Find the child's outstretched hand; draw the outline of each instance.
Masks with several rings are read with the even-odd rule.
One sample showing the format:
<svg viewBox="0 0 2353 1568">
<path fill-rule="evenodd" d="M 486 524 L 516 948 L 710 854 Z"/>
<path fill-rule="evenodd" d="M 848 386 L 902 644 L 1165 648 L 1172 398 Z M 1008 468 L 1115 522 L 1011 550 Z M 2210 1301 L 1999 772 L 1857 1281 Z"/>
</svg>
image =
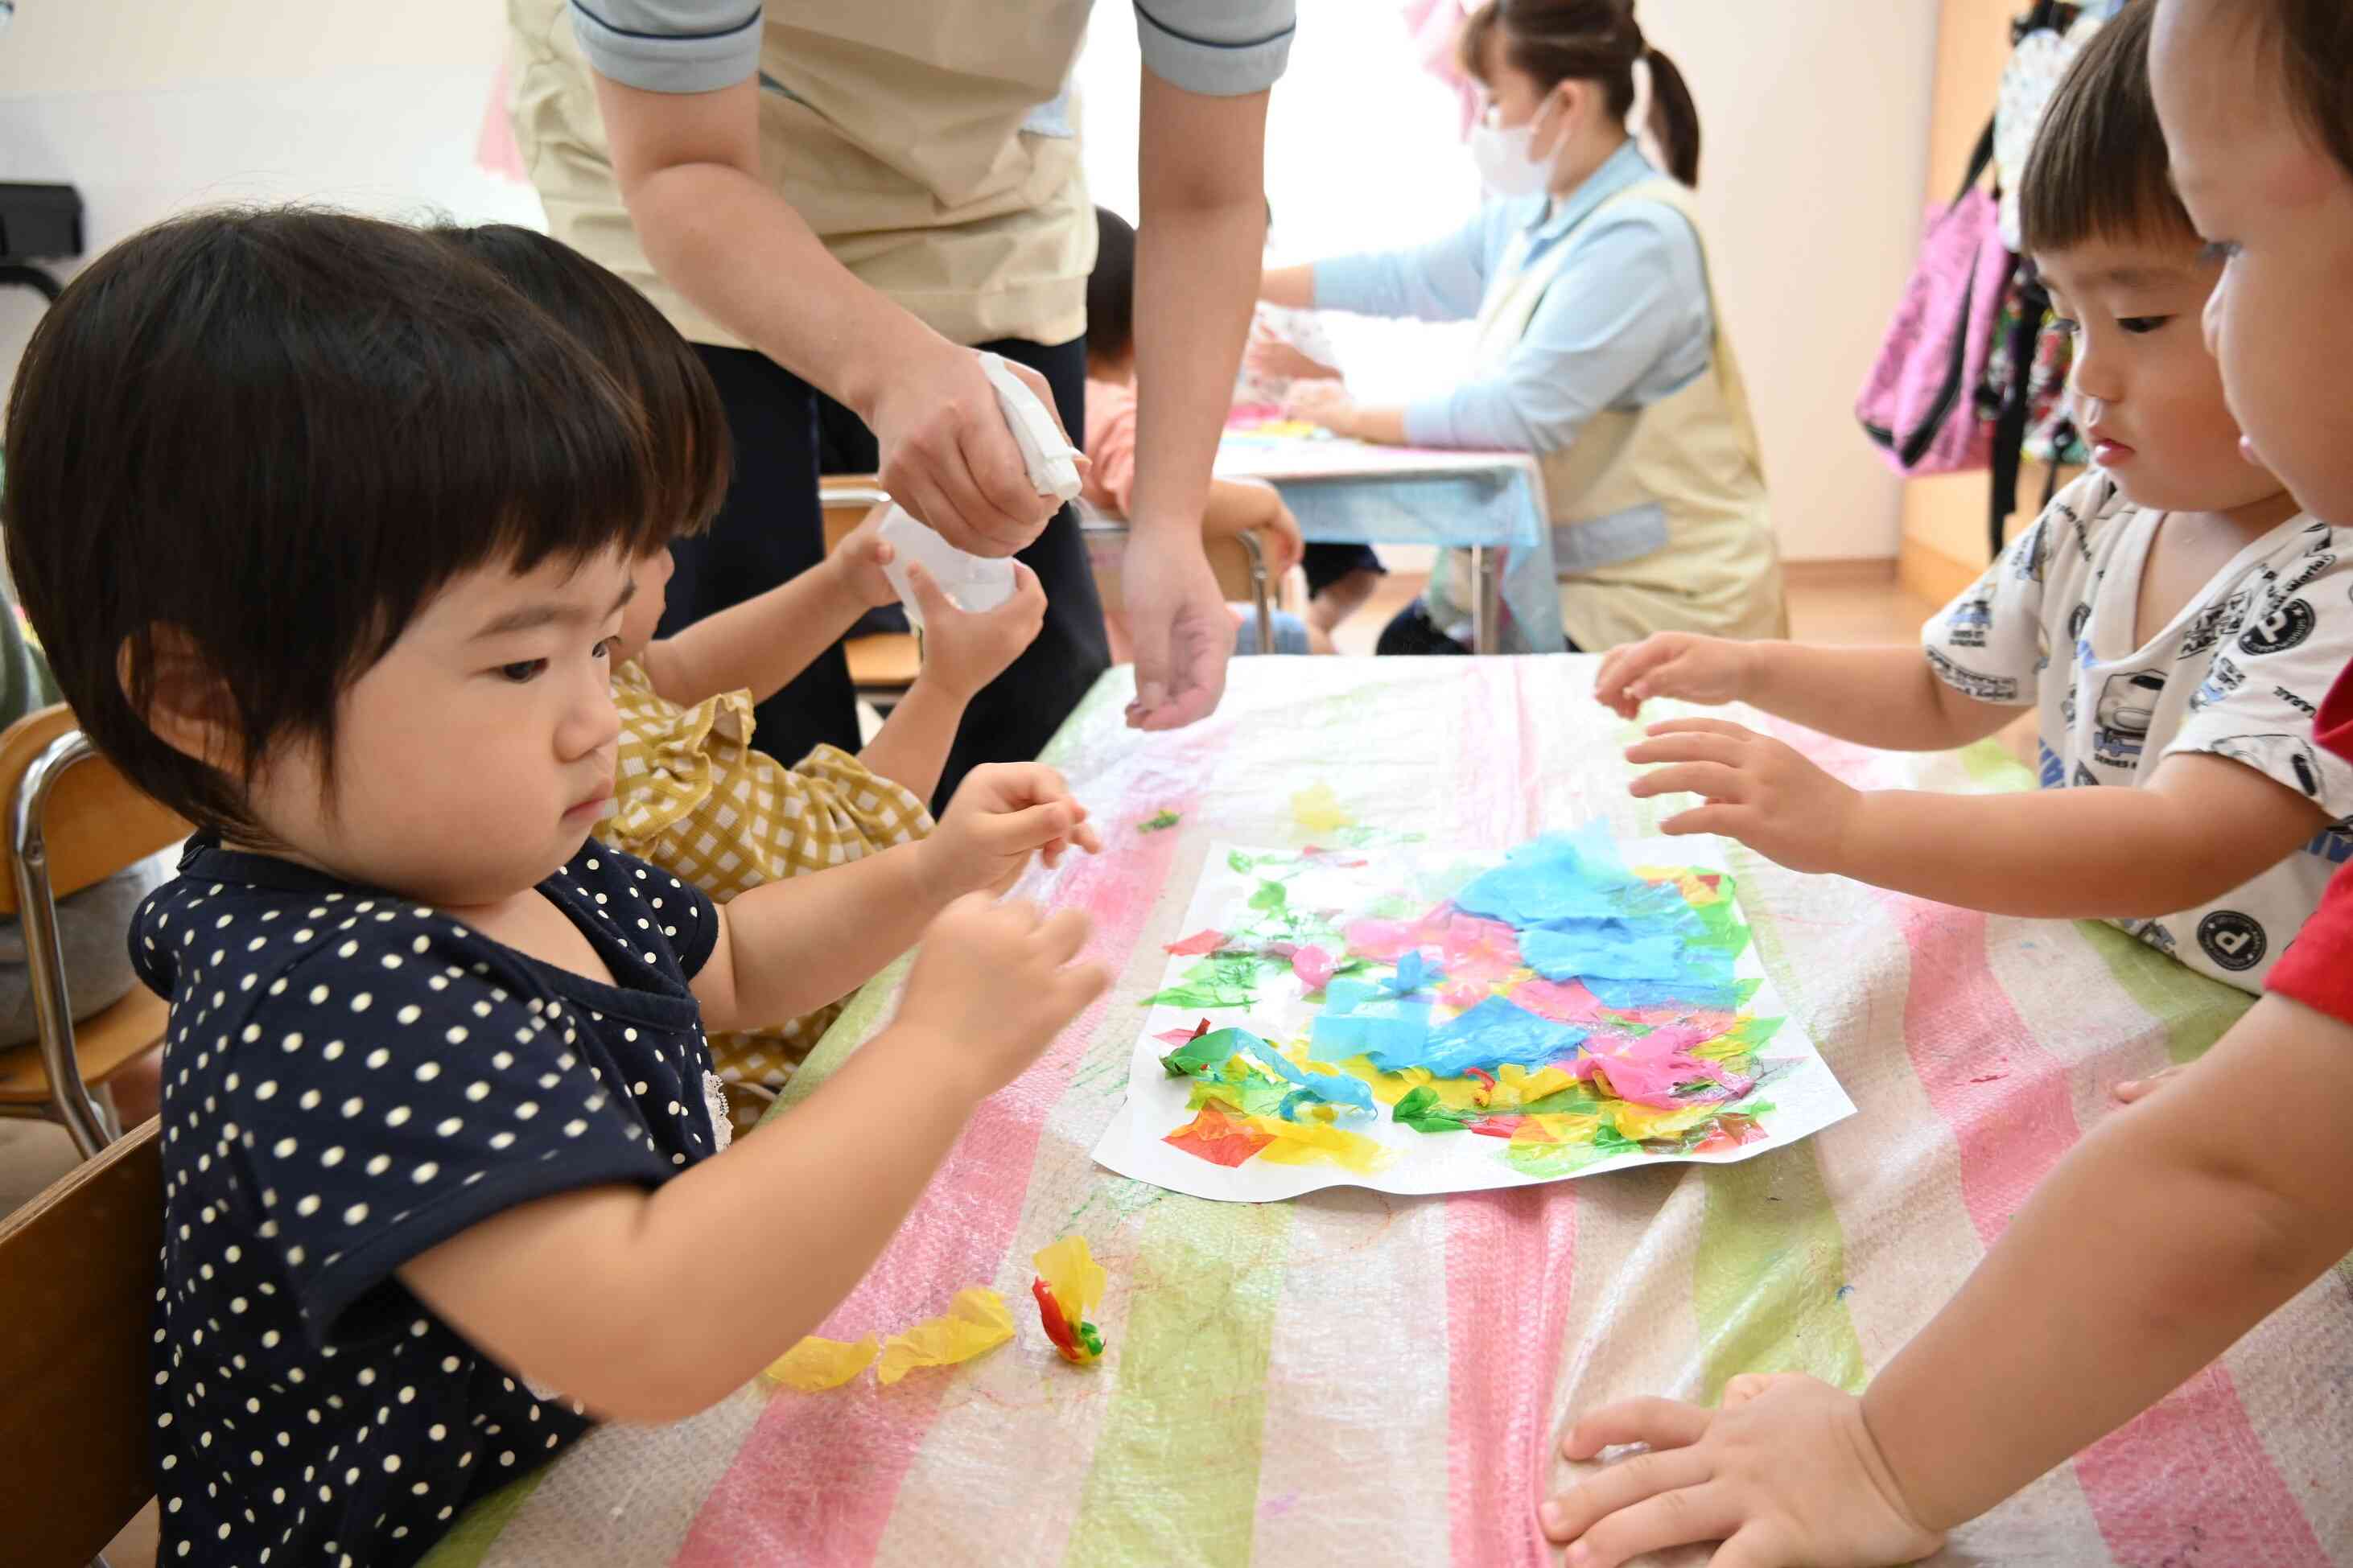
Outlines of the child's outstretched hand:
<svg viewBox="0 0 2353 1568">
<path fill-rule="evenodd" d="M 1019 878 L 1033 853 L 1041 853 L 1050 868 L 1057 865 L 1072 842 L 1090 854 L 1100 853 L 1101 840 L 1089 823 L 1086 808 L 1071 796 L 1060 773 L 1039 763 L 1001 763 L 976 766 L 961 784 L 932 835 L 918 842 L 924 886 L 955 895 L 976 892 L 1001 894 Z"/>
<path fill-rule="evenodd" d="M 883 569 L 895 559 L 893 548 L 880 538 L 879 530 L 890 509 L 886 506 L 874 506 L 827 559 L 826 565 L 835 573 L 843 595 L 871 609 L 897 604 L 897 595 Z"/>
<path fill-rule="evenodd" d="M 1674 698 L 1710 705 L 1744 700 L 1753 659 L 1752 645 L 1688 633 L 1663 632 L 1609 651 L 1596 676 L 1596 697 L 1622 719 L 1633 720 L 1642 701 L 1652 697 Z"/>
<path fill-rule="evenodd" d="M 1577 1422 L 1561 1442 L 1563 1456 L 1581 1462 L 1620 1444 L 1647 1444 L 1651 1451 L 1620 1462 L 1541 1505 L 1540 1521 L 1549 1539 L 1569 1544 L 1567 1568 L 1610 1568 L 1648 1552 L 1695 1542 L 1722 1541 L 1713 1568 L 1879 1568 L 1913 1562 L 1938 1551 L 1943 1538 L 1916 1521 L 1863 1418 L 1862 1401 L 1808 1376 L 1743 1374 L 1728 1383 L 1720 1411 L 1667 1399 L 1635 1399 L 1603 1408 Z"/>
<path fill-rule="evenodd" d="M 958 900 L 938 915 L 923 936 L 895 1021 L 956 1047 L 958 1065 L 975 1072 L 977 1096 L 992 1093 L 1017 1077 L 1109 983 L 1109 973 L 1101 964 L 1074 963 L 1090 931 L 1084 914 L 1067 909 L 1047 917 L 1026 900 L 997 901 L 974 894 Z"/>
<path fill-rule="evenodd" d="M 992 610 L 972 614 L 959 608 L 919 563 L 909 563 L 907 574 L 924 623 L 922 676 L 950 695 L 966 701 L 997 677 L 1034 641 L 1041 627 L 1047 601 L 1039 579 L 1027 564 L 1012 562 L 1017 584 L 1011 596 Z"/>
<path fill-rule="evenodd" d="M 1791 869 L 1808 872 L 1841 871 L 1841 854 L 1863 795 L 1821 770 L 1792 747 L 1725 721 L 1692 719 L 1654 723 L 1646 731 L 1651 738 L 1624 753 L 1630 763 L 1667 763 L 1633 780 L 1629 793 L 1641 799 L 1685 791 L 1702 795 L 1706 804 L 1665 819 L 1659 831 L 1669 836 L 1713 833 L 1733 837 Z"/>
</svg>

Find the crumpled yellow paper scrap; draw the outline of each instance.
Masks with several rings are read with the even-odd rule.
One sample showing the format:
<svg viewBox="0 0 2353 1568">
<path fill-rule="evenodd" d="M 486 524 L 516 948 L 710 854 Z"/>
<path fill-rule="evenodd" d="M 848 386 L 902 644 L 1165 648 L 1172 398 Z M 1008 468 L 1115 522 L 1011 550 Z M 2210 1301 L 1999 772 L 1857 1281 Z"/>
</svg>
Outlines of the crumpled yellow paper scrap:
<svg viewBox="0 0 2353 1568">
<path fill-rule="evenodd" d="M 1015 1332 L 1011 1313 L 1000 1294 L 991 1288 L 972 1287 L 958 1292 L 946 1314 L 919 1323 L 884 1342 L 877 1373 L 879 1382 L 886 1386 L 895 1384 L 910 1371 L 921 1367 L 951 1364 L 969 1360 L 1010 1340 Z"/>
<path fill-rule="evenodd" d="M 845 1342 L 816 1336 L 805 1337 L 765 1370 L 764 1375 L 771 1381 L 806 1393 L 835 1388 L 852 1380 L 876 1359 L 879 1342 L 870 1333 L 855 1342 Z"/>
</svg>

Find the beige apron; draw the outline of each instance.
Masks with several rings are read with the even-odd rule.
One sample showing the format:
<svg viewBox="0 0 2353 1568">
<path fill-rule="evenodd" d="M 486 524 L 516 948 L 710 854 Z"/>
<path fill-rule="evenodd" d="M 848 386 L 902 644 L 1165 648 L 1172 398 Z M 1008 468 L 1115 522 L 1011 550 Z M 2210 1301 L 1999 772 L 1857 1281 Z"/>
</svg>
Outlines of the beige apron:
<svg viewBox="0 0 2353 1568">
<path fill-rule="evenodd" d="M 1684 386 L 1646 407 L 1597 413 L 1567 448 L 1537 453 L 1546 489 L 1565 633 L 1582 650 L 1598 651 L 1665 629 L 1746 638 L 1787 636 L 1786 612 L 1759 451 L 1746 391 L 1710 280 L 1710 309 L 1716 327 L 1710 367 Z M 1573 247 L 1566 240 L 1533 269 L 1525 267 L 1525 234 L 1507 249 L 1478 317 L 1473 374 L 1499 374 Z M 1432 619 L 1442 627 L 1465 620 L 1472 590 L 1468 553 L 1454 550 L 1441 562 L 1430 596 Z M 1699 232 L 1684 187 L 1656 178 L 1619 192 L 1594 209 L 1639 199 L 1671 206 Z"/>
<path fill-rule="evenodd" d="M 1082 40 L 1090 0 L 829 0 L 826 5 L 769 5 L 764 27 L 759 101 L 761 172 L 853 274 L 952 340 L 968 344 L 1010 337 L 1057 344 L 1083 335 L 1085 284 L 1094 259 L 1095 225 L 1080 161 L 1076 98 L 1064 89 Z M 744 347 L 659 277 L 641 249 L 614 180 L 589 68 L 575 39 L 565 0 L 507 0 L 517 67 L 512 111 L 519 143 L 556 237 L 629 279 L 691 341 Z"/>
</svg>

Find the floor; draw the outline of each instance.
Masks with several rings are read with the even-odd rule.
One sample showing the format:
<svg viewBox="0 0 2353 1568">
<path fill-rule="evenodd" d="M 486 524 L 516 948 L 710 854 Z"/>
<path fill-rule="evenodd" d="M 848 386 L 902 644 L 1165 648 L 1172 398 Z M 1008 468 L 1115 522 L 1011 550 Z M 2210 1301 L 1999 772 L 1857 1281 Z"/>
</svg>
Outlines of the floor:
<svg viewBox="0 0 2353 1568">
<path fill-rule="evenodd" d="M 1788 592 L 1793 636 L 1797 640 L 1839 644 L 1911 642 L 1936 606 L 1909 595 L 1894 582 L 1891 562 L 1884 570 L 1844 563 L 1815 570 L 1801 566 L 1792 572 Z M 72 1149 L 61 1129 L 30 1121 L 0 1121 L 0 1214 L 22 1204 L 67 1170 L 72 1163 Z M 1335 639 L 1342 654 L 1369 656 L 1381 626 L 1419 591 L 1423 581 L 1418 574 L 1400 573 L 1385 579 L 1373 599 L 1341 626 Z M 107 1551 L 111 1568 L 148 1568 L 155 1560 L 155 1529 L 152 1504 Z"/>
</svg>

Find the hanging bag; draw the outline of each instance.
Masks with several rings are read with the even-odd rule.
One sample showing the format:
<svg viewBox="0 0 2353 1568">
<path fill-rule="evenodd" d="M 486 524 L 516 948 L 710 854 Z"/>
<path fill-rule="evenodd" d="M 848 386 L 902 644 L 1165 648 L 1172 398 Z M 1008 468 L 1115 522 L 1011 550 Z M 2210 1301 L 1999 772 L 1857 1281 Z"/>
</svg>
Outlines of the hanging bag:
<svg viewBox="0 0 2353 1568">
<path fill-rule="evenodd" d="M 1855 408 L 1863 430 L 1898 471 L 1913 477 L 1987 468 L 1993 447 L 1992 426 L 1979 415 L 1975 394 L 1984 378 L 1996 318 L 2017 263 L 1999 234 L 1997 200 L 1978 184 L 1993 157 L 1994 130 L 1990 121 L 1977 146 L 1959 193 L 1950 205 L 1931 211 L 1921 249 L 1903 299 Z"/>
</svg>

